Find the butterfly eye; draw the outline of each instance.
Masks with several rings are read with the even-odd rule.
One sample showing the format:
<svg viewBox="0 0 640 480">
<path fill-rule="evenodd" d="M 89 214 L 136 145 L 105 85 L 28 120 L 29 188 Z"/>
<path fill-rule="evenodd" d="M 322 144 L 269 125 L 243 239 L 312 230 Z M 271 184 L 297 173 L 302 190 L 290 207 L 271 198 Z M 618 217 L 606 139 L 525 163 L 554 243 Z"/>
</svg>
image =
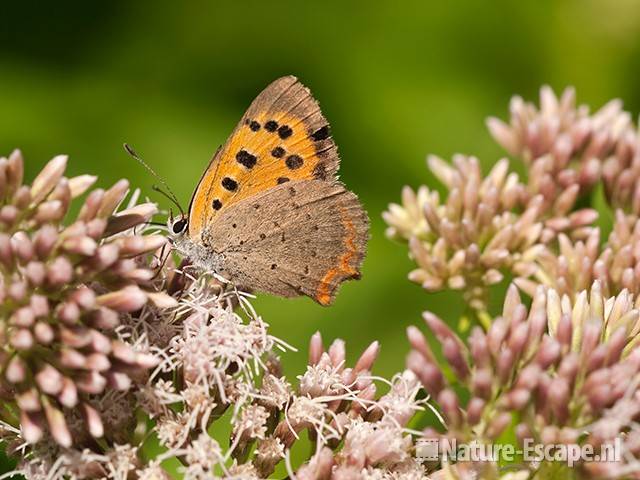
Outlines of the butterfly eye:
<svg viewBox="0 0 640 480">
<path fill-rule="evenodd" d="M 177 221 L 173 224 L 172 229 L 174 234 L 178 234 L 182 233 L 185 229 L 187 225 L 187 221 L 185 218 L 181 218 L 181 219 Z"/>
</svg>

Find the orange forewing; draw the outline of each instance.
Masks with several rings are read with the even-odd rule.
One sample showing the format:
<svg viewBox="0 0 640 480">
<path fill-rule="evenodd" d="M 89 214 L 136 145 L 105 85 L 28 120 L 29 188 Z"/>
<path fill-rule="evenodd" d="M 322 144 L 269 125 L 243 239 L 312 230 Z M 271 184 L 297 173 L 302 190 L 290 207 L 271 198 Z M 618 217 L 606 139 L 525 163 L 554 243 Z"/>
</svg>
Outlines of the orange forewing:
<svg viewBox="0 0 640 480">
<path fill-rule="evenodd" d="M 285 181 L 313 179 L 334 179 L 339 163 L 336 146 L 330 136 L 328 124 L 322 115 L 318 105 L 308 90 L 293 77 L 283 77 L 270 85 L 253 102 L 226 143 L 217 153 L 197 187 L 191 203 L 189 218 L 189 233 L 192 238 L 199 237 L 203 229 L 219 211 L 243 199 L 274 187 Z"/>
</svg>

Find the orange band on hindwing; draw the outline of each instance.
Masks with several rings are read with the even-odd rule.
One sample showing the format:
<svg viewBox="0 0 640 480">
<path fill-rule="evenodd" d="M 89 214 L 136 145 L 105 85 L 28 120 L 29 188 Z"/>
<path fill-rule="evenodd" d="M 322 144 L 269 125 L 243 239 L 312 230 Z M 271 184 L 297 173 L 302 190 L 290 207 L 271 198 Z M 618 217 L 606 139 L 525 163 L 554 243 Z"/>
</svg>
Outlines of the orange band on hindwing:
<svg viewBox="0 0 640 480">
<path fill-rule="evenodd" d="M 339 276 L 343 278 L 352 278 L 358 274 L 357 270 L 352 267 L 352 261 L 358 252 L 356 242 L 357 231 L 352 220 L 347 216 L 344 211 L 341 211 L 342 217 L 342 223 L 345 229 L 345 235 L 343 243 L 346 251 L 340 255 L 337 267 L 329 269 L 325 274 L 321 281 L 316 294 L 316 300 L 323 305 L 328 305 L 331 301 L 332 292 L 339 283 L 335 281 Z"/>
</svg>

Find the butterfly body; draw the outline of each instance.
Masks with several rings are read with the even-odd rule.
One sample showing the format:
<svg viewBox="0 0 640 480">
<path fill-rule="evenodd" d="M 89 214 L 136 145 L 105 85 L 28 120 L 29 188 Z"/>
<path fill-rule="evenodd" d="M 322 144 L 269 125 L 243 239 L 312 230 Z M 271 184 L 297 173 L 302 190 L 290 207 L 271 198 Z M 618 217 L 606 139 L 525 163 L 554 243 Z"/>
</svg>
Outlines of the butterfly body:
<svg viewBox="0 0 640 480">
<path fill-rule="evenodd" d="M 311 93 L 293 77 L 284 77 L 275 81 L 256 98 L 224 146 L 218 150 L 197 187 L 192 200 L 187 219 L 180 219 L 170 225 L 175 247 L 190 259 L 195 266 L 218 274 L 238 285 L 286 297 L 306 295 L 324 306 L 333 301 L 338 287 L 343 281 L 359 277 L 368 237 L 368 217 L 356 197 L 336 179 L 339 162 L 336 146 L 330 135 L 328 125 Z"/>
<path fill-rule="evenodd" d="M 189 259 L 189 263 L 200 270 L 221 275 L 223 277 L 224 254 L 213 250 L 207 247 L 199 241 L 195 241 L 184 235 L 174 235 L 172 239 L 173 243 L 173 247 L 183 255 Z"/>
</svg>

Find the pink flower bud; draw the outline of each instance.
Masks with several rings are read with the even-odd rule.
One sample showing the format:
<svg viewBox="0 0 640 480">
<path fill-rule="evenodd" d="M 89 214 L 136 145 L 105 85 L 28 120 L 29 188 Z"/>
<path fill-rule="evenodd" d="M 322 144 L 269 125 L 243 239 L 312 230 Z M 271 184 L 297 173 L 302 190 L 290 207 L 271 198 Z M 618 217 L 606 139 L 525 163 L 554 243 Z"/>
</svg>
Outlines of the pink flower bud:
<svg viewBox="0 0 640 480">
<path fill-rule="evenodd" d="M 133 312 L 139 310 L 147 301 L 147 297 L 146 293 L 136 286 L 127 286 L 120 290 L 104 294 L 97 297 L 97 303 L 101 306 L 106 307 L 121 312 Z"/>
<path fill-rule="evenodd" d="M 507 427 L 511 422 L 511 416 L 508 412 L 500 413 L 491 420 L 487 429 L 487 435 L 490 439 L 494 439 L 500 436 L 500 435 Z"/>
<path fill-rule="evenodd" d="M 65 155 L 60 155 L 55 157 L 45 166 L 34 180 L 32 184 L 31 191 L 32 202 L 35 204 L 40 203 L 53 189 L 61 178 L 66 168 L 68 157 Z"/>
<path fill-rule="evenodd" d="M 346 356 L 345 347 L 345 342 L 341 339 L 335 339 L 333 343 L 330 346 L 328 352 L 331 362 L 333 366 L 343 366 L 345 361 Z"/>
<path fill-rule="evenodd" d="M 7 292 L 8 296 L 13 300 L 17 302 L 22 302 L 27 295 L 27 286 L 25 282 L 17 280 L 12 282 L 8 287 Z"/>
<path fill-rule="evenodd" d="M 453 338 L 448 338 L 444 340 L 443 350 L 443 354 L 454 371 L 459 380 L 465 380 L 469 373 L 469 367 L 465 358 L 464 354 L 461 350 L 459 345 Z"/>
<path fill-rule="evenodd" d="M 23 210 L 27 208 L 31 202 L 31 196 L 29 187 L 25 185 L 18 187 L 13 199 L 13 203 L 19 210 Z"/>
<path fill-rule="evenodd" d="M 91 289 L 83 285 L 74 291 L 70 296 L 70 300 L 74 302 L 83 310 L 88 310 L 93 309 L 96 303 L 96 296 L 95 292 Z"/>
<path fill-rule="evenodd" d="M 34 246 L 36 253 L 41 260 L 45 260 L 51 253 L 58 238 L 58 234 L 55 228 L 51 225 L 42 225 L 36 233 L 34 239 Z"/>
<path fill-rule="evenodd" d="M 60 304 L 56 310 L 56 316 L 64 323 L 68 325 L 73 325 L 78 323 L 81 313 L 79 308 L 77 304 L 73 302 L 66 302 Z"/>
<path fill-rule="evenodd" d="M 34 388 L 30 388 L 30 389 L 16 396 L 16 401 L 20 409 L 24 411 L 31 412 L 40 411 L 42 408 L 39 398 L 39 392 Z"/>
<path fill-rule="evenodd" d="M 87 368 L 86 358 L 83 354 L 76 350 L 71 348 L 63 348 L 60 352 L 59 358 L 61 365 L 67 368 L 74 369 L 83 369 Z"/>
<path fill-rule="evenodd" d="M 487 400 L 491 397 L 493 385 L 493 380 L 494 376 L 492 372 L 487 368 L 483 368 L 477 370 L 473 376 L 472 381 L 472 390 L 473 394 L 485 400 Z"/>
<path fill-rule="evenodd" d="M 69 187 L 71 194 L 71 198 L 76 198 L 80 196 L 86 192 L 95 182 L 98 178 L 96 176 L 88 175 L 82 175 L 69 179 Z"/>
<path fill-rule="evenodd" d="M 92 256 L 96 252 L 97 246 L 96 242 L 91 237 L 85 236 L 75 236 L 65 239 L 62 243 L 62 247 L 67 253 L 85 256 Z"/>
<path fill-rule="evenodd" d="M 62 388 L 57 398 L 61 405 L 68 408 L 73 408 L 77 405 L 78 401 L 78 394 L 77 389 L 74 382 L 69 379 L 65 377 L 62 381 Z"/>
<path fill-rule="evenodd" d="M 52 327 L 48 323 L 44 322 L 37 322 L 34 328 L 34 333 L 36 340 L 40 343 L 44 345 L 48 345 L 55 339 L 55 334 Z"/>
<path fill-rule="evenodd" d="M 124 198 L 129 188 L 129 182 L 124 179 L 117 181 L 110 189 L 106 191 L 96 215 L 101 218 L 105 218 L 109 217 Z"/>
<path fill-rule="evenodd" d="M 110 371 L 105 374 L 107 379 L 109 387 L 115 390 L 120 391 L 127 391 L 131 386 L 132 381 L 130 377 L 126 374 L 121 372 L 114 371 Z"/>
<path fill-rule="evenodd" d="M 29 307 L 22 307 L 15 311 L 11 317 L 10 322 L 13 325 L 21 327 L 29 327 L 34 324 L 35 316 L 33 310 Z"/>
<path fill-rule="evenodd" d="M 16 149 L 9 155 L 7 166 L 7 190 L 9 198 L 22 184 L 24 173 L 24 166 L 22 154 L 20 150 Z"/>
<path fill-rule="evenodd" d="M 85 423 L 87 426 L 90 434 L 95 438 L 101 438 L 104 434 L 104 427 L 99 414 L 94 408 L 84 401 L 81 405 L 81 410 Z"/>
<path fill-rule="evenodd" d="M 25 270 L 25 275 L 29 282 L 32 286 L 37 287 L 41 286 L 44 282 L 46 278 L 47 271 L 44 263 L 37 261 L 31 261 L 26 265 Z"/>
<path fill-rule="evenodd" d="M 87 197 L 83 206 L 80 211 L 78 216 L 78 220 L 87 222 L 95 218 L 97 214 L 105 194 L 104 190 L 100 189 L 96 189 L 91 192 Z"/>
<path fill-rule="evenodd" d="M 35 444 L 40 441 L 43 435 L 43 429 L 39 414 L 25 411 L 23 410 L 20 415 L 20 424 L 21 434 L 25 441 L 30 444 Z"/>
<path fill-rule="evenodd" d="M 99 353 L 94 353 L 87 356 L 86 361 L 86 368 L 96 371 L 101 372 L 108 370 L 111 366 L 110 362 L 106 355 Z"/>
<path fill-rule="evenodd" d="M 68 284 L 71 280 L 73 276 L 73 267 L 67 258 L 63 257 L 58 257 L 52 261 L 48 268 L 47 275 L 48 283 L 53 287 L 57 287 Z"/>
<path fill-rule="evenodd" d="M 552 382 L 549 388 L 548 393 L 549 406 L 554 415 L 556 421 L 562 424 L 567 420 L 569 414 L 568 405 L 570 397 L 570 393 L 569 386 L 565 380 L 556 377 Z"/>
<path fill-rule="evenodd" d="M 21 264 L 25 264 L 30 261 L 33 257 L 34 253 L 34 247 L 28 235 L 24 232 L 20 231 L 15 233 L 11 238 L 11 246 L 15 256 Z"/>
<path fill-rule="evenodd" d="M 448 424 L 455 428 L 455 427 L 459 425 L 461 420 L 460 411 L 460 405 L 458 402 L 458 398 L 452 390 L 446 388 L 438 394 L 438 403 L 442 409 Z"/>
<path fill-rule="evenodd" d="M 51 201 L 47 201 L 39 204 L 36 210 L 35 219 L 39 224 L 43 224 L 52 222 L 56 222 L 62 219 L 66 212 L 65 208 L 61 201 L 57 200 L 53 200 Z"/>
<path fill-rule="evenodd" d="M 118 261 L 119 257 L 119 247 L 114 244 L 106 244 L 100 246 L 95 253 L 91 261 L 92 264 L 96 270 L 101 271 L 110 267 Z"/>
<path fill-rule="evenodd" d="M 477 425 L 481 421 L 483 412 L 486 405 L 486 402 L 482 399 L 477 397 L 473 397 L 469 402 L 467 406 L 467 420 L 470 425 Z"/>
<path fill-rule="evenodd" d="M 147 294 L 152 303 L 158 308 L 162 310 L 167 309 L 174 308 L 178 306 L 178 301 L 173 297 L 163 292 L 151 292 Z"/>
<path fill-rule="evenodd" d="M 19 210 L 15 206 L 11 205 L 4 205 L 0 210 L 0 222 L 9 227 L 13 225 L 16 221 L 19 214 Z"/>
<path fill-rule="evenodd" d="M 407 329 L 407 336 L 412 347 L 415 350 L 424 356 L 424 358 L 432 363 L 435 363 L 435 357 L 430 348 L 425 337 L 420 331 L 420 330 L 413 326 L 409 326 Z"/>
<path fill-rule="evenodd" d="M 310 340 L 309 351 L 309 359 L 308 361 L 309 365 L 316 365 L 320 360 L 321 356 L 324 351 L 321 334 L 318 330 L 317 332 L 313 334 Z"/>
<path fill-rule="evenodd" d="M 33 347 L 34 341 L 33 336 L 29 329 L 21 328 L 15 330 L 11 333 L 10 340 L 10 344 L 17 350 L 27 350 Z"/>
<path fill-rule="evenodd" d="M 107 220 L 99 218 L 95 218 L 90 220 L 86 224 L 86 234 L 91 238 L 98 240 L 102 237 L 105 232 L 107 225 Z"/>
<path fill-rule="evenodd" d="M 354 374 L 362 371 L 370 371 L 376 359 L 380 349 L 379 342 L 373 341 L 362 354 L 356 363 L 354 370 Z"/>
<path fill-rule="evenodd" d="M 11 243 L 10 237 L 6 234 L 0 232 L 0 261 L 5 267 L 10 268 L 12 267 L 14 260 L 14 256 L 13 249 Z"/>
<path fill-rule="evenodd" d="M 158 235 L 148 235 L 144 236 L 131 236 L 118 239 L 117 244 L 120 248 L 121 256 L 137 256 L 146 253 L 150 253 L 155 251 L 166 245 L 167 240 L 164 236 Z"/>
<path fill-rule="evenodd" d="M 426 361 L 417 351 L 411 351 L 406 359 L 407 368 L 414 372 L 418 378 L 419 378 L 425 389 L 430 395 L 437 395 L 442 389 L 444 387 L 445 381 L 441 371 L 433 364 Z"/>
<path fill-rule="evenodd" d="M 22 359 L 18 355 L 14 355 L 9 362 L 5 371 L 5 376 L 8 381 L 15 384 L 20 383 L 25 380 L 27 373 L 27 367 Z"/>
<path fill-rule="evenodd" d="M 89 372 L 78 375 L 75 382 L 78 389 L 82 392 L 89 394 L 97 394 L 102 393 L 105 387 L 107 382 L 104 376 L 94 371 Z"/>
<path fill-rule="evenodd" d="M 45 406 L 45 412 L 50 431 L 52 436 L 57 443 L 63 447 L 68 448 L 72 445 L 72 438 L 63 413 L 59 410 L 47 403 Z"/>
<path fill-rule="evenodd" d="M 91 325 L 97 328 L 109 330 L 113 329 L 118 326 L 120 322 L 118 314 L 112 310 L 103 307 L 96 310 L 91 313 L 90 318 Z"/>
<path fill-rule="evenodd" d="M 31 296 L 30 303 L 31 308 L 33 311 L 36 318 L 46 317 L 49 313 L 49 305 L 48 301 L 46 297 L 42 295 L 35 294 Z"/>
<path fill-rule="evenodd" d="M 43 368 L 36 374 L 35 379 L 41 391 L 50 395 L 57 395 L 61 391 L 62 385 L 62 376 L 59 371 L 50 365 L 45 364 Z"/>
</svg>

